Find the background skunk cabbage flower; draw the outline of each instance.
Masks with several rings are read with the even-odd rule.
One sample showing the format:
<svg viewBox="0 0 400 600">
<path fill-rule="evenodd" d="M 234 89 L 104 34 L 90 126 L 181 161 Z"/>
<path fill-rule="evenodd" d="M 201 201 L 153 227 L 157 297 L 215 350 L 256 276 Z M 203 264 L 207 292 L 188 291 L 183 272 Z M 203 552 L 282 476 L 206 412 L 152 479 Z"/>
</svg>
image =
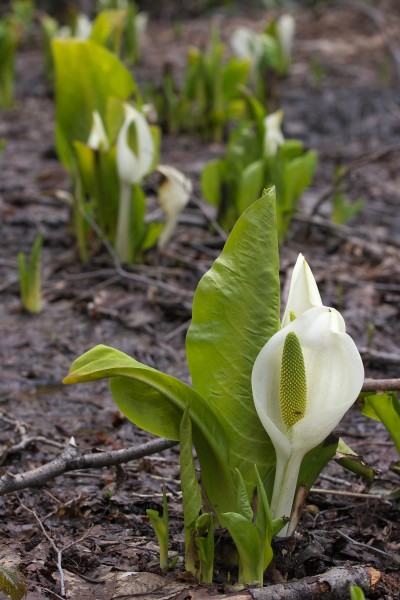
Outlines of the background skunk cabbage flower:
<svg viewBox="0 0 400 600">
<path fill-rule="evenodd" d="M 265 131 L 264 138 L 264 151 L 266 156 L 275 156 L 278 150 L 279 146 L 283 144 L 284 140 L 283 134 L 281 130 L 281 126 L 283 119 L 284 114 L 282 110 L 279 110 L 267 116 L 264 120 L 264 127 Z"/>
<path fill-rule="evenodd" d="M 250 28 L 242 26 L 235 30 L 231 38 L 230 43 L 233 51 L 238 58 L 242 59 L 249 60 L 253 67 L 256 65 L 261 57 L 262 51 L 262 46 L 259 35 Z"/>
<path fill-rule="evenodd" d="M 100 150 L 107 151 L 109 147 L 109 144 L 106 132 L 100 115 L 98 111 L 94 111 L 92 117 L 93 117 L 92 126 L 89 136 L 87 144 L 91 149 L 96 151 Z"/>
<path fill-rule="evenodd" d="M 116 143 L 117 155 L 117 169 L 120 180 L 130 184 L 140 183 L 144 177 L 150 170 L 154 160 L 155 152 L 155 147 L 150 128 L 143 114 L 130 104 L 124 104 L 125 118 L 124 122 L 119 132 Z M 135 146 L 131 148 L 129 141 Z M 133 134 L 131 139 L 129 133 Z"/>
<path fill-rule="evenodd" d="M 139 184 L 150 170 L 153 164 L 155 156 L 155 145 L 150 128 L 143 114 L 131 105 L 124 103 L 125 119 L 117 137 L 116 146 L 116 152 L 117 170 L 120 181 L 120 195 L 115 250 L 121 262 L 126 263 L 132 261 L 131 209 L 132 185 Z"/>
<path fill-rule="evenodd" d="M 277 20 L 276 25 L 277 34 L 282 51 L 286 59 L 289 61 L 291 57 L 294 38 L 295 30 L 295 21 L 292 15 L 288 14 L 284 14 Z"/>
<path fill-rule="evenodd" d="M 270 338 L 259 354 L 254 364 L 252 375 L 253 398 L 258 415 L 276 450 L 276 473 L 271 508 L 273 518 L 291 515 L 301 462 L 307 452 L 322 442 L 336 426 L 358 396 L 364 380 L 364 371 L 360 355 L 351 337 L 346 333 L 344 320 L 337 310 L 320 305 L 316 305 L 299 312 L 291 322 Z M 304 307 L 307 293 L 311 304 L 318 301 L 319 294 L 311 272 L 303 257 L 299 257 L 292 279 L 291 291 L 293 296 L 296 289 L 302 289 Z M 286 535 L 291 533 L 290 522 L 279 534 Z"/>
<path fill-rule="evenodd" d="M 292 273 L 287 302 L 285 312 L 282 321 L 282 327 L 286 326 L 295 318 L 299 316 L 308 309 L 317 306 L 322 306 L 322 302 L 317 285 L 311 270 L 303 255 L 299 254 Z"/>
<path fill-rule="evenodd" d="M 190 198 L 192 191 L 192 182 L 181 172 L 176 168 L 164 165 L 159 165 L 156 170 L 163 175 L 163 179 L 159 185 L 158 190 L 159 201 L 166 217 L 166 224 L 159 238 L 158 244 L 159 248 L 163 248 L 169 240 L 174 230 L 180 213 L 187 204 Z"/>
</svg>

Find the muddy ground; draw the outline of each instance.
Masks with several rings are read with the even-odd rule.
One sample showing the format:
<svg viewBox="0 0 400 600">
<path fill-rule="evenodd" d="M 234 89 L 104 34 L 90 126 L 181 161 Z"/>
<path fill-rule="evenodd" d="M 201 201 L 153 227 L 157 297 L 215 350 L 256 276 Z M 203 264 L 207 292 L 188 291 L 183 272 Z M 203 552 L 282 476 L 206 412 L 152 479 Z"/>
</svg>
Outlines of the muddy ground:
<svg viewBox="0 0 400 600">
<path fill-rule="evenodd" d="M 199 175 L 206 161 L 223 150 L 216 144 L 201 144 L 196 138 L 163 136 L 162 161 L 180 168 L 193 178 L 197 202 L 192 201 L 182 215 L 176 237 L 160 256 L 150 251 L 143 265 L 132 267 L 131 274 L 150 277 L 151 283 L 121 276 L 100 243 L 88 266 L 79 262 L 70 223 L 69 208 L 56 197 L 56 189 L 69 190 L 69 179 L 56 158 L 53 139 L 54 106 L 44 79 L 42 52 L 32 43 L 18 53 L 17 65 L 17 102 L 13 109 L 0 111 L 0 137 L 8 141 L 0 168 L 0 348 L 2 368 L 0 382 L 0 441 L 3 453 L 0 474 L 21 472 L 40 466 L 58 456 L 72 435 L 82 451 L 107 450 L 139 445 L 150 438 L 119 415 L 105 383 L 66 387 L 60 384 L 74 358 L 98 343 L 111 345 L 158 369 L 189 381 L 183 344 L 191 313 L 191 299 L 197 283 L 221 250 L 223 243 L 200 208 Z M 378 1 L 371 9 L 356 3 L 298 9 L 294 62 L 289 77 L 280 83 L 277 101 L 285 110 L 285 136 L 298 138 L 319 153 L 318 174 L 304 197 L 281 254 L 282 285 L 300 250 L 311 264 L 325 304 L 339 308 L 363 356 L 367 378 L 399 377 L 400 223 L 400 11 L 397 1 Z M 67 598 L 83 600 L 117 598 L 174 598 L 195 584 L 183 576 L 183 536 L 177 447 L 116 468 L 73 472 L 55 478 L 38 489 L 26 489 L 2 497 L 0 504 L 1 532 L 0 561 L 16 565 L 26 576 L 30 599 L 61 597 L 57 553 L 61 553 Z M 288 580 L 321 573 L 333 566 L 367 564 L 385 574 L 369 598 L 399 598 L 400 506 L 381 495 L 399 485 L 389 467 L 398 457 L 387 433 L 379 423 L 365 419 L 356 405 L 338 427 L 349 445 L 379 472 L 372 488 L 334 464 L 325 469 L 308 498 L 289 562 L 281 570 Z M 136 77 L 141 81 L 159 79 L 165 61 L 173 63 L 178 74 L 182 69 L 188 44 L 205 45 L 212 21 L 218 23 L 226 39 L 238 24 L 251 24 L 259 30 L 269 14 L 255 10 L 243 14 L 232 8 L 184 21 L 178 32 L 172 21 L 151 19 Z M 37 232 L 43 233 L 43 311 L 33 317 L 21 311 L 16 257 L 19 251 L 29 252 Z M 178 556 L 177 568 L 166 578 L 157 568 L 157 543 L 145 513 L 146 508 L 161 508 L 161 484 L 167 485 L 171 515 L 171 556 Z M 364 209 L 345 226 L 333 225 L 330 216 L 334 169 L 340 164 L 349 168 L 345 180 L 347 201 L 365 200 Z M 212 592 L 229 593 L 223 573 Z M 279 579 L 277 570 L 270 573 L 269 582 Z"/>
</svg>

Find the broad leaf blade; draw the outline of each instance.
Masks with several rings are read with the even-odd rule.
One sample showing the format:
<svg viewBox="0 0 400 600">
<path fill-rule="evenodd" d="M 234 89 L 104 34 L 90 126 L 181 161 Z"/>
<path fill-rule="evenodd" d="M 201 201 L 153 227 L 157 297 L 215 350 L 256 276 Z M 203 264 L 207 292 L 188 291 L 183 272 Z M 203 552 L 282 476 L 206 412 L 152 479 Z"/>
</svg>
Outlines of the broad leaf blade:
<svg viewBox="0 0 400 600">
<path fill-rule="evenodd" d="M 202 470 L 202 480 L 208 499 L 218 514 L 236 505 L 234 485 L 228 467 L 227 441 L 225 431 L 221 423 L 215 416 L 215 410 L 210 402 L 206 402 L 195 390 L 178 380 L 140 363 L 122 352 L 106 346 L 100 345 L 85 353 L 72 364 L 69 374 L 63 381 L 68 384 L 110 378 L 110 385 L 114 400 L 119 408 L 129 420 L 151 433 L 171 439 L 179 440 L 179 427 L 184 410 L 189 403 L 193 433 L 193 438 Z"/>
<path fill-rule="evenodd" d="M 388 431 L 400 455 L 400 402 L 395 392 L 386 392 L 379 394 L 367 393 L 364 397 L 364 401 L 362 411 L 364 415 L 382 422 Z"/>
<path fill-rule="evenodd" d="M 240 215 L 253 202 L 258 199 L 265 183 L 265 167 L 264 160 L 258 160 L 250 164 L 242 171 L 239 182 L 236 199 L 237 207 Z"/>
<path fill-rule="evenodd" d="M 56 135 L 57 151 L 60 159 L 66 168 L 71 170 L 73 163 L 73 154 L 72 143 L 76 140 L 87 142 L 91 127 L 93 111 L 97 110 L 104 123 L 106 118 L 107 101 L 113 95 L 123 100 L 129 98 L 136 90 L 131 74 L 116 56 L 94 42 L 71 39 L 55 39 L 52 44 L 55 67 L 56 113 Z"/>
<path fill-rule="evenodd" d="M 231 449 L 230 464 L 232 470 L 237 467 L 243 475 L 249 488 L 255 487 L 254 464 L 258 466 L 262 480 L 274 464 L 275 458 L 273 447 L 259 420 L 254 407 L 251 386 L 251 374 L 254 362 L 261 349 L 272 335 L 280 328 L 279 311 L 279 263 L 274 192 L 272 189 L 247 209 L 236 223 L 221 255 L 201 280 L 195 293 L 192 322 L 187 335 L 187 355 L 194 388 L 205 398 L 217 407 L 228 423 Z"/>
<path fill-rule="evenodd" d="M 325 466 L 333 457 L 335 455 L 338 443 L 338 438 L 333 434 L 327 436 L 329 437 L 316 447 L 309 451 L 302 460 L 298 481 L 298 486 L 302 485 L 309 491 L 320 473 Z"/>
</svg>

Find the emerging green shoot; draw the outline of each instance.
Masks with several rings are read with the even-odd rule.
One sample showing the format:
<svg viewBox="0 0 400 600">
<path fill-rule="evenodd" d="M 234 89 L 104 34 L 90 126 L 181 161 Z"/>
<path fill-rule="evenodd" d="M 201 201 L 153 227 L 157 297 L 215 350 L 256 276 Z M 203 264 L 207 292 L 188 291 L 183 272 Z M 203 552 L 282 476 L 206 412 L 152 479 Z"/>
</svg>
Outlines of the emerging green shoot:
<svg viewBox="0 0 400 600">
<path fill-rule="evenodd" d="M 168 505 L 165 486 L 163 489 L 163 513 L 161 518 L 158 511 L 151 509 L 147 509 L 146 513 L 149 518 L 157 537 L 160 553 L 160 567 L 165 570 L 167 570 L 169 565 L 168 562 L 168 551 L 169 529 L 168 509 Z"/>
<path fill-rule="evenodd" d="M 22 307 L 30 313 L 39 313 L 41 309 L 41 252 L 43 241 L 42 236 L 38 235 L 35 240 L 30 257 L 26 258 L 25 254 L 21 251 L 18 255 L 18 263 L 20 282 L 20 294 Z"/>
<path fill-rule="evenodd" d="M 11 600 L 22 600 L 26 596 L 27 592 L 27 588 L 24 577 L 20 571 L 4 566 L 0 565 L 0 591 L 7 596 Z"/>
</svg>

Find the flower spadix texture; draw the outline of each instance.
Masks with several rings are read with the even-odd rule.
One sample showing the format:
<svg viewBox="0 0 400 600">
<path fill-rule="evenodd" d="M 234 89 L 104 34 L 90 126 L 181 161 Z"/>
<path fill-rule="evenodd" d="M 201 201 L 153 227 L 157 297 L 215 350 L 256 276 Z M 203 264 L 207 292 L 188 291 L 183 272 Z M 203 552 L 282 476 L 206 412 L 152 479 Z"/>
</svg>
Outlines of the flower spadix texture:
<svg viewBox="0 0 400 600">
<path fill-rule="evenodd" d="M 120 180 L 128 184 L 140 183 L 144 177 L 150 170 L 154 160 L 155 152 L 155 147 L 150 128 L 143 114 L 130 104 L 124 104 L 125 119 L 118 135 L 116 144 L 117 154 L 117 169 Z M 134 148 L 132 148 L 129 142 L 129 132 L 131 131 L 134 142 Z"/>
<path fill-rule="evenodd" d="M 303 256 L 298 258 L 293 274 L 287 310 L 290 315 L 288 324 L 270 338 L 259 354 L 254 364 L 252 375 L 253 398 L 258 415 L 276 450 L 276 474 L 271 509 L 274 518 L 280 516 L 290 517 L 301 463 L 306 453 L 322 442 L 333 430 L 358 396 L 364 380 L 364 371 L 360 355 L 351 337 L 346 333 L 344 320 L 337 310 L 322 305 L 314 279 Z M 291 532 L 290 525 L 280 532 L 280 536 Z"/>
</svg>

